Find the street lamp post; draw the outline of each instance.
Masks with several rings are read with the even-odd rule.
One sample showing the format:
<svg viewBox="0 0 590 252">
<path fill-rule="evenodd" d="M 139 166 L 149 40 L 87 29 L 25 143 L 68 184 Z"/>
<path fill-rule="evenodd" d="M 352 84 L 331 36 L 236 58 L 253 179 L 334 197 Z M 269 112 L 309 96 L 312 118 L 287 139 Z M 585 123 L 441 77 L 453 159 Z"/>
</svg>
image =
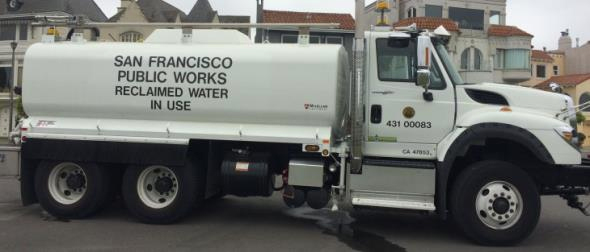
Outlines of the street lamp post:
<svg viewBox="0 0 590 252">
<path fill-rule="evenodd" d="M 15 77 L 14 79 L 15 74 L 15 70 L 18 71 L 16 68 L 16 64 L 15 59 L 16 49 L 18 45 L 19 44 L 15 41 L 14 41 L 10 43 L 12 50 L 12 68 L 10 85 L 9 89 L 10 97 L 9 104 L 10 108 L 9 115 L 10 116 L 9 121 L 9 132 L 12 131 L 13 127 L 14 101 L 14 87 Z"/>
</svg>

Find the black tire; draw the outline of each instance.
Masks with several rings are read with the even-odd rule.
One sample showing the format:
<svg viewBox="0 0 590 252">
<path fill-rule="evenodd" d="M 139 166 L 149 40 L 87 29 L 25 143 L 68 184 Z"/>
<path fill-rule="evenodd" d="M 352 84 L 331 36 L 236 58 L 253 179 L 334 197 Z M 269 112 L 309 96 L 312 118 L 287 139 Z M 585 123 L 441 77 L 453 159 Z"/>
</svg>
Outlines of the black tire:
<svg viewBox="0 0 590 252">
<path fill-rule="evenodd" d="M 137 184 L 141 173 L 151 166 L 134 166 L 127 168 L 123 177 L 122 192 L 125 204 L 129 211 L 143 223 L 154 224 L 168 224 L 176 222 L 188 215 L 195 206 L 199 206 L 203 199 L 202 185 L 198 182 L 200 181 L 197 174 L 196 167 L 189 165 L 184 166 L 165 166 L 172 171 L 178 180 L 177 194 L 168 206 L 161 208 L 154 208 L 149 206 L 141 200 L 137 187 Z"/>
<path fill-rule="evenodd" d="M 463 171 L 454 182 L 451 198 L 451 213 L 456 224 L 467 236 L 476 242 L 483 245 L 498 246 L 506 246 L 516 244 L 528 237 L 535 228 L 539 220 L 541 207 L 540 198 L 536 185 L 528 174 L 513 164 L 501 161 L 490 160 L 476 163 L 470 166 Z M 502 227 L 506 229 L 493 228 L 480 219 L 480 214 L 482 218 L 492 218 L 485 213 L 478 213 L 476 209 L 476 201 L 481 189 L 484 196 L 485 194 L 484 186 L 496 181 L 506 182 L 513 186 L 516 192 L 520 194 L 522 201 L 520 204 L 515 204 L 521 207 L 517 212 L 521 210 L 520 218 L 515 218 L 509 226 Z M 494 205 L 493 211 L 497 211 Z"/>
<path fill-rule="evenodd" d="M 92 163 L 58 162 L 42 161 L 39 165 L 35 177 L 35 189 L 39 202 L 43 209 L 55 217 L 67 219 L 80 219 L 88 217 L 96 213 L 104 207 L 107 202 L 109 194 L 111 190 L 111 183 L 110 172 L 104 168 Z M 51 193 L 49 187 L 49 179 L 51 172 L 59 166 L 68 163 L 72 163 L 77 165 L 82 169 L 86 176 L 85 183 L 86 191 L 77 202 L 69 204 L 60 203 Z"/>
</svg>

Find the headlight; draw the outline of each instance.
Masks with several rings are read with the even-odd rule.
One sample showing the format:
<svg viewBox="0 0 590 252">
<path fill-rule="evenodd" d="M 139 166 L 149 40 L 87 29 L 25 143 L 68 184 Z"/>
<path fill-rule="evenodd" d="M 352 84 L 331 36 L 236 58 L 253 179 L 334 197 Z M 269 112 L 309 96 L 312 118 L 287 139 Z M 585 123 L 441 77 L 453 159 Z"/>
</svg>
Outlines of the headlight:
<svg viewBox="0 0 590 252">
<path fill-rule="evenodd" d="M 555 128 L 555 131 L 565 140 L 569 143 L 572 143 L 572 141 L 574 138 L 574 129 L 569 126 L 563 126 Z"/>
</svg>

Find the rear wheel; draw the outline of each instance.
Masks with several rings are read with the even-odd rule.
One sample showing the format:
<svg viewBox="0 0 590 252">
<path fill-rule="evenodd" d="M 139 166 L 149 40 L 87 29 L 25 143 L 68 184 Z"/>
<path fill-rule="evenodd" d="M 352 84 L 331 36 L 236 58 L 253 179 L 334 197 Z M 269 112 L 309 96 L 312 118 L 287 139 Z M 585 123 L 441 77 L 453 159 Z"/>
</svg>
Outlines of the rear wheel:
<svg viewBox="0 0 590 252">
<path fill-rule="evenodd" d="M 503 161 L 484 161 L 472 165 L 460 174 L 454 184 L 451 201 L 451 209 L 454 220 L 466 235 L 480 244 L 489 245 L 511 245 L 521 241 L 530 235 L 538 222 L 540 214 L 540 197 L 536 187 L 529 175 L 514 165 Z"/>
<path fill-rule="evenodd" d="M 156 165 L 142 167 L 138 166 L 128 168 L 125 173 L 123 179 L 122 191 L 125 203 L 130 212 L 136 216 L 141 221 L 145 223 L 160 224 L 166 224 L 174 222 L 186 216 L 194 206 L 199 198 L 197 180 L 197 175 L 194 168 L 190 166 L 179 166 L 177 167 Z"/>
<path fill-rule="evenodd" d="M 83 218 L 95 213 L 103 207 L 107 200 L 110 190 L 110 173 L 105 169 L 101 169 L 98 165 L 90 163 L 60 162 L 53 162 L 43 161 L 40 164 L 35 177 L 35 188 L 40 204 L 46 211 L 55 216 L 61 218 Z"/>
</svg>

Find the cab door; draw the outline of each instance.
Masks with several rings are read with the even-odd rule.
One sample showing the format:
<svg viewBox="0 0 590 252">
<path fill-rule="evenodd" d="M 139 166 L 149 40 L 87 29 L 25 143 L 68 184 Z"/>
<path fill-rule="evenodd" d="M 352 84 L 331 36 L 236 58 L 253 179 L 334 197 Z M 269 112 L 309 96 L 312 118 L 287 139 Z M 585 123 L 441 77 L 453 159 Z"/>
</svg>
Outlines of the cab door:
<svg viewBox="0 0 590 252">
<path fill-rule="evenodd" d="M 430 69 L 431 73 L 430 77 L 431 85 L 428 92 L 432 93 L 432 101 L 424 97 L 425 89 L 416 85 L 417 59 L 417 39 L 408 37 L 404 38 L 379 37 L 372 38 L 369 46 L 368 68 L 367 121 L 364 156 L 421 159 L 436 159 L 436 146 L 445 136 L 451 132 L 454 125 L 455 115 L 455 106 L 454 89 L 433 46 L 429 42 L 432 62 Z"/>
</svg>

